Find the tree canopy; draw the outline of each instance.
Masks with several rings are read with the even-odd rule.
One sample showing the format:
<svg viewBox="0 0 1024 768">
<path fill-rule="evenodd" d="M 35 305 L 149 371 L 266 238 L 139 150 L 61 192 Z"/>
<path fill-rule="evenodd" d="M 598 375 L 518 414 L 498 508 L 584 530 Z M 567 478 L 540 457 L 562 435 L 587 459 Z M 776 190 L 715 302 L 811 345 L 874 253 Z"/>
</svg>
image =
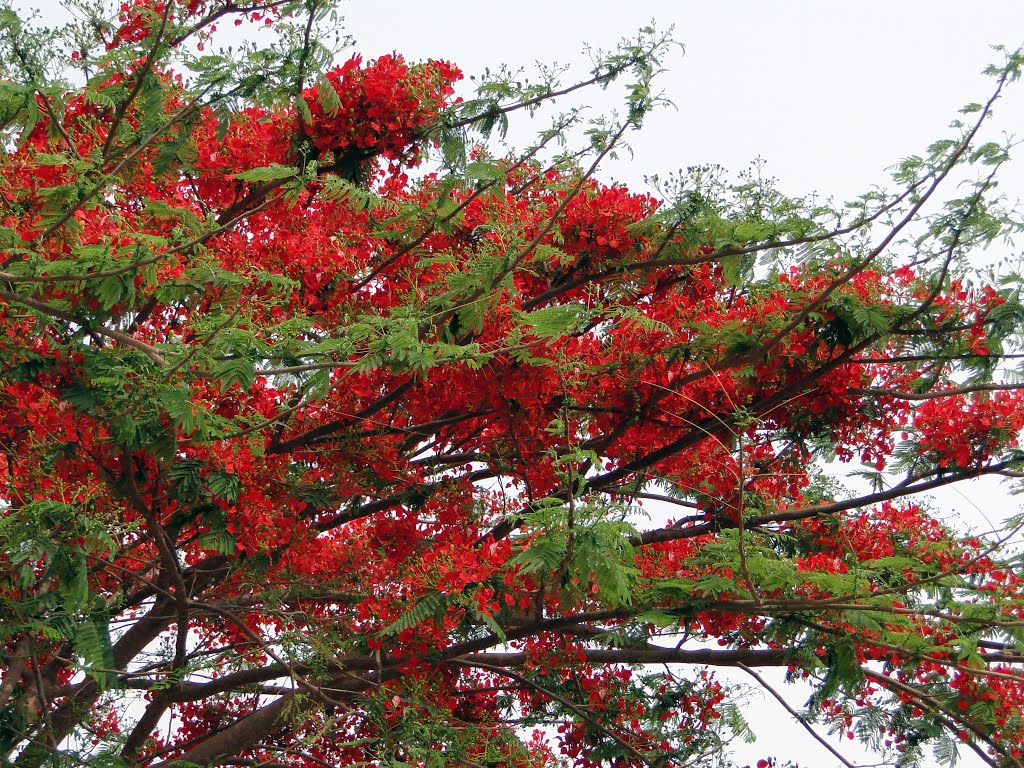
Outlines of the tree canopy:
<svg viewBox="0 0 1024 768">
<path fill-rule="evenodd" d="M 1024 477 L 1021 284 L 1013 258 L 979 271 L 978 253 L 1003 249 L 1021 226 L 995 189 L 1013 142 L 986 139 L 993 106 L 1024 64 L 1021 53 L 1000 50 L 987 99 L 964 107 L 947 136 L 895 167 L 890 184 L 843 205 L 785 194 L 755 170 L 731 178 L 708 166 L 660 177 L 655 196 L 600 182 L 602 164 L 663 100 L 655 80 L 671 39 L 652 27 L 593 58 L 581 79 L 547 69 L 531 80 L 500 68 L 467 82 L 454 62 L 351 55 L 333 34 L 336 11 L 324 0 L 248 4 L 227 0 L 128 0 L 112 13 L 87 1 L 50 29 L 0 7 L 0 762 L 20 768 L 242 766 L 726 766 L 730 741 L 750 738 L 733 669 L 767 690 L 845 765 L 831 732 L 856 737 L 898 766 L 954 761 L 965 750 L 994 766 L 1024 766 L 1024 594 L 1017 546 L 1024 517 L 982 534 L 949 524 L 919 494 L 980 476 Z M 500 141 L 509 125 L 539 111 L 552 117 L 531 145 L 510 151 Z M 271 43 L 218 50 L 218 24 L 267 29 Z M 598 87 L 622 93 L 619 113 L 594 119 L 573 100 Z M 846 489 L 828 470 L 835 460 L 860 467 L 862 491 Z M 772 684 L 767 668 L 785 669 L 807 702 Z M 782 767 L 796 755 L 778 754 L 756 763 Z"/>
</svg>

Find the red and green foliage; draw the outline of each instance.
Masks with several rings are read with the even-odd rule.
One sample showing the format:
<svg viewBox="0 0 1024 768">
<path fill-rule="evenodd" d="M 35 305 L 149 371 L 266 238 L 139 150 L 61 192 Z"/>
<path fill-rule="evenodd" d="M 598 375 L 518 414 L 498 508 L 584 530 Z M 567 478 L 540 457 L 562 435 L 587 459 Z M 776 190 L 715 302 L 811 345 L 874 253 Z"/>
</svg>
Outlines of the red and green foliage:
<svg viewBox="0 0 1024 768">
<path fill-rule="evenodd" d="M 599 165 L 658 102 L 650 83 L 667 42 L 650 29 L 602 59 L 580 84 L 518 83 L 495 74 L 469 88 L 453 63 L 334 55 L 315 34 L 331 13 L 315 0 L 278 5 L 134 0 L 111 22 L 95 17 L 49 33 L 27 29 L 11 10 L 0 10 L 0 406 L 0 762 L 17 766 L 627 766 L 721 765 L 731 739 L 748 735 L 728 666 L 771 688 L 758 669 L 780 667 L 814 691 L 802 719 L 812 728 L 849 733 L 904 765 L 970 748 L 993 766 L 1024 766 L 1024 592 L 1012 540 L 1021 522 L 981 536 L 945 524 L 916 494 L 981 475 L 1021 476 L 1024 391 L 1014 367 L 1023 315 L 1015 276 L 975 274 L 971 255 L 1018 229 L 991 194 L 1007 148 L 981 140 L 994 101 L 1023 64 L 1015 53 L 991 71 L 997 85 L 988 103 L 968 106 L 952 137 L 896 168 L 896 193 L 871 192 L 844 211 L 785 196 L 755 174 L 731 184 L 705 168 L 671 179 L 655 197 L 599 181 Z M 588 124 L 572 109 L 520 154 L 499 154 L 489 134 L 559 95 L 625 80 L 624 118 Z M 213 56 L 217 23 L 277 31 L 274 46 Z M 821 469 L 831 459 L 862 464 L 874 490 L 846 492 Z"/>
</svg>

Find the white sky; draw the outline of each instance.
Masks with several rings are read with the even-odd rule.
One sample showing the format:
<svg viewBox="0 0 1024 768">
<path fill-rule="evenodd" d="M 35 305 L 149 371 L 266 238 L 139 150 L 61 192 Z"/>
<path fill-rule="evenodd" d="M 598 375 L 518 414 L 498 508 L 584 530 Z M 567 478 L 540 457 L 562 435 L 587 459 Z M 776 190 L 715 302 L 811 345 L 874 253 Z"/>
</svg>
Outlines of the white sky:
<svg viewBox="0 0 1024 768">
<path fill-rule="evenodd" d="M 410 59 L 441 58 L 453 61 L 469 75 L 502 63 L 530 69 L 535 61 L 579 64 L 579 73 L 586 71 L 583 43 L 606 48 L 655 19 L 659 28 L 675 25 L 675 36 L 686 48 L 665 62 L 670 70 L 658 82 L 678 108 L 651 114 L 642 133 L 630 136 L 634 157 L 607 166 L 603 176 L 643 190 L 643 176 L 713 162 L 737 172 L 759 155 L 767 161 L 766 173 L 779 178 L 784 190 L 794 195 L 818 191 L 845 200 L 887 180 L 884 169 L 947 134 L 947 127 L 963 104 L 988 98 L 991 80 L 979 74 L 987 64 L 999 61 L 991 44 L 1014 48 L 1024 43 L 1024 3 L 933 0 L 836 2 L 805 0 L 702 0 L 614 0 L 517 0 L 513 2 L 450 0 L 442 4 L 413 3 L 402 0 L 344 3 L 345 31 L 356 38 L 356 49 L 368 58 L 398 50 Z M 738 749 L 739 764 L 770 754 L 808 766 L 830 768 L 839 763 L 790 720 L 774 701 L 755 695 L 747 715 L 760 737 L 755 745 Z M 935 497 L 945 513 L 982 523 L 979 512 L 997 522 L 1020 510 L 1018 502 L 993 483 L 961 487 Z M 1024 133 L 1024 82 L 999 102 L 993 127 L 999 131 Z M 1024 197 L 1024 164 L 1006 169 L 1001 189 L 1013 198 Z M 876 761 L 848 743 L 831 740 L 850 759 L 867 765 Z M 982 764 L 965 748 L 960 766 Z M 799 709 L 807 693 L 797 690 L 789 698 Z"/>
<path fill-rule="evenodd" d="M 704 2 L 656 0 L 518 0 L 511 2 L 452 0 L 443 4 L 410 3 L 405 0 L 350 1 L 342 5 L 346 30 L 356 38 L 358 50 L 369 57 L 397 50 L 412 59 L 448 58 L 470 74 L 501 62 L 530 68 L 535 61 L 579 63 L 584 72 L 583 42 L 606 48 L 655 19 L 659 28 L 675 27 L 675 36 L 687 50 L 672 57 L 659 83 L 679 108 L 651 115 L 642 135 L 630 138 L 636 152 L 630 168 L 615 167 L 615 176 L 638 184 L 644 174 L 712 162 L 737 170 L 759 155 L 769 160 L 768 169 L 794 191 L 819 190 L 846 197 L 884 179 L 883 169 L 940 137 L 960 106 L 986 98 L 989 81 L 978 72 L 996 59 L 989 46 L 998 42 L 1012 48 L 1024 42 L 1024 2 L 978 2 L 971 6 L 946 0 L 842 3 L 801 0 Z M 997 113 L 1000 125 L 1011 131 L 1024 124 L 1024 93 L 1018 92 Z"/>
</svg>

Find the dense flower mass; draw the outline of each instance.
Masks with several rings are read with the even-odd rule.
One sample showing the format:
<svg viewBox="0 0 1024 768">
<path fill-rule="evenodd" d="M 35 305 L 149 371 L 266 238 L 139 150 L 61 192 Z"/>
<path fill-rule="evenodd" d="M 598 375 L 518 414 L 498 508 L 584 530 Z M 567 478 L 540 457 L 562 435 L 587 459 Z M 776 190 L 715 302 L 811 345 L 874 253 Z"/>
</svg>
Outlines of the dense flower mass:
<svg viewBox="0 0 1024 768">
<path fill-rule="evenodd" d="M 812 687 L 803 723 L 859 738 L 905 767 L 963 744 L 994 766 L 1022 766 L 1024 743 L 1024 590 L 1009 544 L 1017 530 L 970 535 L 912 496 L 964 479 L 1024 472 L 1024 397 L 1012 366 L 1024 312 L 1012 280 L 970 288 L 967 257 L 1008 225 L 986 201 L 991 177 L 957 194 L 937 217 L 923 218 L 955 166 L 997 165 L 999 147 L 978 143 L 990 103 L 961 135 L 898 169 L 902 193 L 868 196 L 847 212 L 784 196 L 768 183 L 708 184 L 701 171 L 654 196 L 599 182 L 599 163 L 652 106 L 650 83 L 665 41 L 645 36 L 598 60 L 580 88 L 630 77 L 622 123 L 589 125 L 586 147 L 558 149 L 580 120 L 572 110 L 526 151 L 499 156 L 486 138 L 501 121 L 578 89 L 492 76 L 457 98 L 458 69 L 445 61 L 409 62 L 397 54 L 332 66 L 314 31 L 318 7 L 136 1 L 67 53 L 71 27 L 34 52 L 84 76 L 80 85 L 42 80 L 8 15 L 0 55 L 19 77 L 0 81 L 0 409 L 0 763 L 29 768 L 61 764 L 174 768 L 182 766 L 722 766 L 731 740 L 749 733 L 729 666 L 774 691 L 757 669 L 777 666 Z M 192 52 L 225 20 L 282 30 L 275 46 L 235 61 Z M 820 469 L 829 458 L 862 465 L 871 490 L 847 491 Z M 932 229 L 915 243 L 879 223 L 918 221 Z M 997 72 L 996 96 L 1022 65 L 1014 55 Z M 760 758 L 758 767 L 790 765 L 784 755 Z"/>
<path fill-rule="evenodd" d="M 447 62 L 431 61 L 410 67 L 399 54 L 382 56 L 363 67 L 360 55 L 354 55 L 342 65 L 328 71 L 324 78 L 335 94 L 329 96 L 321 90 L 326 86 L 312 87 L 303 92 L 312 116 L 311 138 L 317 149 L 339 153 L 360 152 L 368 156 L 377 156 L 411 165 L 418 159 L 417 142 L 423 139 L 426 131 L 436 124 L 441 110 L 450 104 L 455 84 L 463 76 L 458 69 Z"/>
</svg>

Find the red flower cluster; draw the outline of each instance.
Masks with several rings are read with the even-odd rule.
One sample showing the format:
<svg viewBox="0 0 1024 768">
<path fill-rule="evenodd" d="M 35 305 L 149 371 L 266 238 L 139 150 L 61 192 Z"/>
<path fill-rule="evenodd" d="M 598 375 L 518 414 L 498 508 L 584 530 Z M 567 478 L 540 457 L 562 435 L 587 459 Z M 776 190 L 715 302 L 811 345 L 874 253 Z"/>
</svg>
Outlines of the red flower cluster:
<svg viewBox="0 0 1024 768">
<path fill-rule="evenodd" d="M 927 401 L 915 411 L 913 423 L 919 434 L 918 454 L 935 461 L 939 466 L 963 469 L 979 466 L 990 458 L 996 450 L 1016 447 L 1020 431 L 1024 428 L 1024 393 L 1016 391 L 974 395 L 959 394 Z"/>
<path fill-rule="evenodd" d="M 361 152 L 378 155 L 413 166 L 419 158 L 418 144 L 436 121 L 441 110 L 452 103 L 453 84 L 463 77 L 461 71 L 448 62 L 432 61 L 410 66 L 400 54 L 383 55 L 362 67 L 362 56 L 355 55 L 343 64 L 326 73 L 326 79 L 335 92 L 324 94 L 318 85 L 303 91 L 312 115 L 311 138 L 318 149 L 338 153 Z"/>
</svg>

